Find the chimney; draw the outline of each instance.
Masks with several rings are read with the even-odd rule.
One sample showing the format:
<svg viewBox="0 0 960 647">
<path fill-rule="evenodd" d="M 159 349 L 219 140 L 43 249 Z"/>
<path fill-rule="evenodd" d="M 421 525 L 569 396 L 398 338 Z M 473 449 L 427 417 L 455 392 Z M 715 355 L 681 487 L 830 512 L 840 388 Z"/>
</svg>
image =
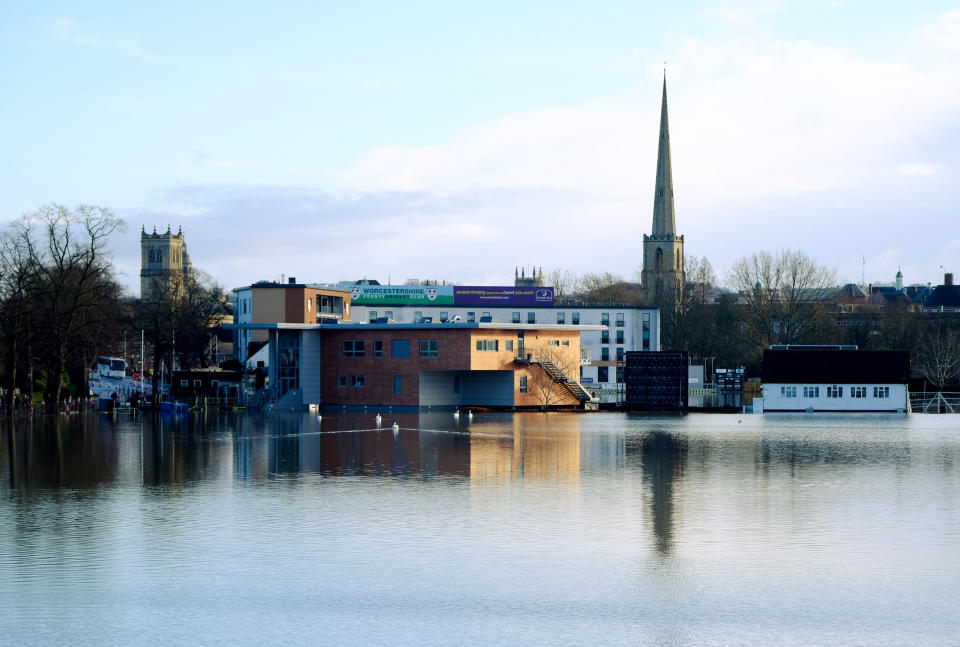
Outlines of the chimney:
<svg viewBox="0 0 960 647">
<path fill-rule="evenodd" d="M 953 284 L 953 273 L 945 273 L 944 278 L 944 285 L 947 286 L 952 286 Z"/>
<path fill-rule="evenodd" d="M 288 284 L 296 284 L 296 278 L 291 276 L 288 280 Z"/>
</svg>

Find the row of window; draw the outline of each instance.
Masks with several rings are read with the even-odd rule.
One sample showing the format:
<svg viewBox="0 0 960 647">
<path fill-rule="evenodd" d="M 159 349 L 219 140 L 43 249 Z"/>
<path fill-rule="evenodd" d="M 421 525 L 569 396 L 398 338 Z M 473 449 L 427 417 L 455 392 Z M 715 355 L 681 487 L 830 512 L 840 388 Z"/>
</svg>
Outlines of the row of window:
<svg viewBox="0 0 960 647">
<path fill-rule="evenodd" d="M 827 386 L 825 390 L 826 398 L 840 398 L 844 397 L 844 386 Z M 868 392 L 866 386 L 851 386 L 849 398 L 859 399 L 866 398 Z M 804 398 L 820 398 L 820 386 L 804 386 L 802 392 Z M 781 397 L 788 398 L 796 398 L 798 393 L 798 386 L 780 386 Z M 885 386 L 874 386 L 872 390 L 873 398 L 889 398 L 889 387 Z"/>
<path fill-rule="evenodd" d="M 346 358 L 361 358 L 366 356 L 366 340 L 343 340 L 342 345 L 342 355 Z M 391 341 L 391 356 L 395 358 L 410 358 L 410 339 L 396 339 Z M 419 344 L 419 357 L 439 357 L 439 351 L 438 340 L 420 339 Z M 384 351 L 384 344 L 382 340 L 373 340 L 373 357 L 383 357 Z"/>
<path fill-rule="evenodd" d="M 337 384 L 339 388 L 353 387 L 354 388 L 363 388 L 365 385 L 365 379 L 363 375 L 338 375 Z M 398 394 L 402 393 L 402 376 L 396 374 L 393 381 L 394 383 L 394 393 Z"/>
<path fill-rule="evenodd" d="M 597 383 L 605 383 L 609 382 L 609 367 L 601 366 L 597 368 Z M 624 372 L 623 367 L 616 367 L 616 382 L 623 382 L 623 378 Z"/>
<path fill-rule="evenodd" d="M 617 344 L 621 344 L 625 343 L 625 336 L 623 330 L 617 330 L 615 339 Z M 606 344 L 610 343 L 610 338 L 609 331 L 603 330 L 601 333 L 601 343 Z M 647 335 L 649 335 L 649 331 L 647 331 Z"/>
</svg>

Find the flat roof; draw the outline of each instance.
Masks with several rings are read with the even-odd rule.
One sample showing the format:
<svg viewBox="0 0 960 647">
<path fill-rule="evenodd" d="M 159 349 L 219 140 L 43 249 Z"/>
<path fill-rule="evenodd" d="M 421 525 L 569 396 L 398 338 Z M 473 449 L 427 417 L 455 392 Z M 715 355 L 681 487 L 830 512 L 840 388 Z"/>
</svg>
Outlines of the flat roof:
<svg viewBox="0 0 960 647">
<path fill-rule="evenodd" d="M 244 290 L 257 288 L 266 289 L 277 289 L 282 288 L 287 289 L 291 288 L 302 289 L 310 289 L 349 294 L 352 290 L 316 284 L 292 283 L 281 283 L 264 281 L 244 286 L 234 288 L 230 291 L 237 292 Z"/>
<path fill-rule="evenodd" d="M 484 322 L 417 323 L 364 323 L 356 322 L 333 324 L 322 324 L 288 323 L 279 322 L 275 323 L 236 323 L 222 325 L 226 329 L 278 330 L 411 330 L 462 329 L 539 330 L 562 330 L 597 331 L 608 330 L 608 326 L 597 324 L 583 324 L 579 325 Z"/>
</svg>

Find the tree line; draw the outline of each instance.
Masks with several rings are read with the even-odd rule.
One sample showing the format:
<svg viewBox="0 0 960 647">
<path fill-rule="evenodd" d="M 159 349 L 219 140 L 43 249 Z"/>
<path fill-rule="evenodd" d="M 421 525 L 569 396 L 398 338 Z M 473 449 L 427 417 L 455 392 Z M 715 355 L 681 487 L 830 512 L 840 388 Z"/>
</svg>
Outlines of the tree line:
<svg viewBox="0 0 960 647">
<path fill-rule="evenodd" d="M 722 286 L 707 258 L 687 254 L 684 259 L 684 283 L 667 290 L 659 298 L 644 300 L 639 284 L 639 269 L 631 282 L 614 273 L 587 273 L 579 276 L 567 270 L 548 271 L 545 284 L 554 286 L 556 301 L 561 304 L 599 304 L 650 305 L 660 307 L 661 349 L 687 351 L 696 364 L 709 359 L 718 367 L 746 367 L 749 374 L 758 376 L 763 350 L 773 344 L 854 344 L 863 349 L 910 350 L 914 375 L 941 389 L 960 380 L 960 317 L 914 312 L 909 304 L 902 301 L 859 304 L 853 312 L 844 313 L 835 300 L 840 287 L 836 272 L 800 250 L 784 249 L 776 252 L 762 251 L 738 259 L 728 271 Z"/>
<path fill-rule="evenodd" d="M 17 392 L 32 399 L 35 392 L 42 398 L 46 411 L 56 411 L 68 393 L 83 402 L 89 391 L 89 370 L 99 355 L 112 355 L 124 331 L 143 331 L 158 360 L 162 358 L 172 365 L 175 338 L 177 355 L 183 365 L 202 363 L 211 328 L 227 309 L 223 289 L 203 274 L 149 301 L 126 296 L 117 280 L 110 249 L 111 239 L 126 228 L 123 221 L 105 207 L 81 205 L 73 209 L 52 203 L 11 223 L 0 235 L 0 347 L 4 359 L 0 373 L 6 411 L 15 411 Z M 158 395 L 155 381 L 153 394 Z"/>
</svg>

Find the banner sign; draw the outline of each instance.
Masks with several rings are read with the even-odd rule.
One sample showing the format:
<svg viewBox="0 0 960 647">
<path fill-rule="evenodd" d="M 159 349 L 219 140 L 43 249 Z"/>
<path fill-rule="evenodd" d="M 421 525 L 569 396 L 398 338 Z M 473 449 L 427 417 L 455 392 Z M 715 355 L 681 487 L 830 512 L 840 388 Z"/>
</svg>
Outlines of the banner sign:
<svg viewBox="0 0 960 647">
<path fill-rule="evenodd" d="M 472 306 L 507 307 L 514 306 L 533 306 L 552 307 L 554 303 L 554 296 L 553 287 L 525 287 L 503 286 L 453 286 L 453 305 Z"/>
<path fill-rule="evenodd" d="M 454 305 L 453 286 L 417 286 L 395 285 L 363 285 L 350 287 L 352 304 L 365 306 L 380 305 L 410 305 L 415 306 Z"/>
</svg>

